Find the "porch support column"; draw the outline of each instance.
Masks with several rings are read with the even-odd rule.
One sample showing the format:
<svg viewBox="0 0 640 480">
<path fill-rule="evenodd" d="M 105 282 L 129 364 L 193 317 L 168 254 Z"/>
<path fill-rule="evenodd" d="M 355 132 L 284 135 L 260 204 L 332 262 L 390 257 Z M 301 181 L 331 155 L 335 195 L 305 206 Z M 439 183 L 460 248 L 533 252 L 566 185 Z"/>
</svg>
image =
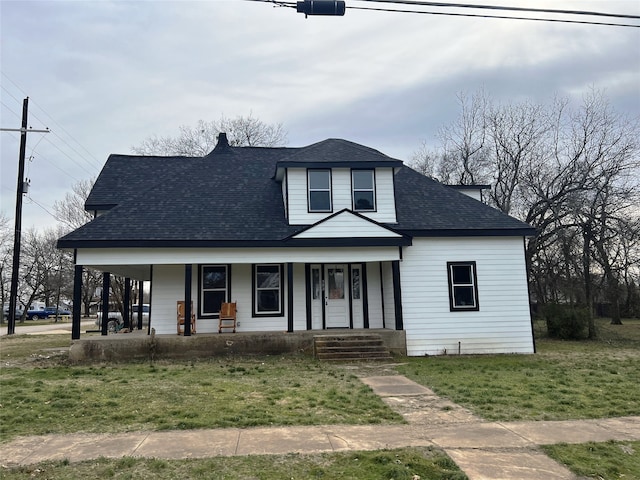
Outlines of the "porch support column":
<svg viewBox="0 0 640 480">
<path fill-rule="evenodd" d="M 184 324 L 184 336 L 191 336 L 191 308 L 192 274 L 192 264 L 185 264 L 185 294 L 184 301 L 185 299 L 184 310 L 185 319 Z"/>
<path fill-rule="evenodd" d="M 394 293 L 395 327 L 396 330 L 403 330 L 404 328 L 403 324 L 402 301 L 399 260 L 393 260 L 392 263 L 393 289 Z"/>
<path fill-rule="evenodd" d="M 72 340 L 80 339 L 81 325 L 82 292 L 82 283 L 83 265 L 75 265 L 74 270 L 73 306 L 72 313 Z"/>
<path fill-rule="evenodd" d="M 110 274 L 109 272 L 103 272 L 102 302 L 101 334 L 105 337 L 108 333 L 109 309 Z"/>
<path fill-rule="evenodd" d="M 139 291 L 138 296 L 138 312 L 137 323 L 136 328 L 141 331 L 143 327 L 143 311 L 144 281 L 138 281 L 138 288 Z"/>
<path fill-rule="evenodd" d="M 288 321 L 287 332 L 294 332 L 294 316 L 293 307 L 294 303 L 293 294 L 293 263 L 287 263 L 287 305 Z"/>
<path fill-rule="evenodd" d="M 124 323 L 123 327 L 130 330 L 130 322 L 131 314 L 130 309 L 131 285 L 131 279 L 128 277 L 125 278 L 124 295 L 124 314 L 123 312 L 124 317 L 123 319 Z"/>
<path fill-rule="evenodd" d="M 361 280 L 360 278 L 361 286 L 361 294 L 363 310 L 363 326 L 366 330 L 370 328 L 369 319 L 368 298 L 367 267 L 367 263 L 362 263 L 361 272 Z"/>
<path fill-rule="evenodd" d="M 305 264 L 305 282 L 306 314 L 306 326 L 307 330 L 312 330 L 312 315 L 311 304 L 312 300 L 311 295 L 311 269 L 310 264 Z"/>
</svg>

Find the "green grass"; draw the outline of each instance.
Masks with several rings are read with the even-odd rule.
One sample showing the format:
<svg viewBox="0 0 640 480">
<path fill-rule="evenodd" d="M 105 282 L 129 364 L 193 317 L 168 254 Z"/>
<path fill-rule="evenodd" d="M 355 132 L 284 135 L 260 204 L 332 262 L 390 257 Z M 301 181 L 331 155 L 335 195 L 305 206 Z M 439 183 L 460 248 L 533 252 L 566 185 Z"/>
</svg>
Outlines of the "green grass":
<svg viewBox="0 0 640 480">
<path fill-rule="evenodd" d="M 85 480 L 110 478 L 127 479 L 163 479 L 254 480 L 309 479 L 374 480 L 384 479 L 411 480 L 416 475 L 425 480 L 463 480 L 467 478 L 449 458 L 440 451 L 428 447 L 391 450 L 305 455 L 295 454 L 271 456 L 222 457 L 198 460 L 175 460 L 124 458 L 114 460 L 101 458 L 97 460 L 71 464 L 65 461 L 43 463 L 36 466 L 22 467 L 3 470 L 2 479 L 9 480 L 40 478 L 54 478 L 58 480 L 81 479 Z"/>
<path fill-rule="evenodd" d="M 33 365 L 35 361 L 45 359 L 55 353 L 55 349 L 65 349 L 69 347 L 71 343 L 69 335 L 55 334 L 48 335 L 14 335 L 10 337 L 0 337 L 0 365 L 2 368 L 2 375 L 8 371 L 7 367 Z"/>
<path fill-rule="evenodd" d="M 640 441 L 628 442 L 619 442 L 612 441 L 601 443 L 589 443 L 573 445 L 563 444 L 551 445 L 542 447 L 547 454 L 557 461 L 567 466 L 574 473 L 579 476 L 601 480 L 640 479 Z"/>
<path fill-rule="evenodd" d="M 622 326 L 612 326 L 600 320 L 601 340 L 589 342 L 565 342 L 546 339 L 537 341 L 538 353 L 534 355 L 450 356 L 422 358 L 408 358 L 405 364 L 396 368 L 399 372 L 432 389 L 437 393 L 472 410 L 475 414 L 490 420 L 555 420 L 640 415 L 640 321 L 628 321 Z"/>
<path fill-rule="evenodd" d="M 21 435 L 38 435 L 50 433 L 93 432 L 109 433 L 126 431 L 293 425 L 403 423 L 402 417 L 393 411 L 354 375 L 337 366 L 318 362 L 307 357 L 224 358 L 188 363 L 171 363 L 167 362 L 77 366 L 35 363 L 2 369 L 0 377 L 0 437 L 4 442 Z M 2 340 L 2 357 L 16 359 L 18 353 L 25 355 L 26 344 L 32 341 L 40 347 L 47 341 L 43 335 L 34 340 L 17 337 Z"/>
</svg>

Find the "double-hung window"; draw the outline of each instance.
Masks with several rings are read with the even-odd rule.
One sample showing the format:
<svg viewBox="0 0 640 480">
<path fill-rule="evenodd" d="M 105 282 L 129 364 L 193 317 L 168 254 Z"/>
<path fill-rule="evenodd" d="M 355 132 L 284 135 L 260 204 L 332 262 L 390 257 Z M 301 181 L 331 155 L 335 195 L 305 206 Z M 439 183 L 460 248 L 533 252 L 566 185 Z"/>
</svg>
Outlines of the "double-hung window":
<svg viewBox="0 0 640 480">
<path fill-rule="evenodd" d="M 283 269 L 281 264 L 259 264 L 254 266 L 253 285 L 254 285 L 253 312 L 255 316 L 275 316 L 282 315 L 283 311 L 282 307 L 284 291 L 283 286 Z"/>
<path fill-rule="evenodd" d="M 316 170 L 312 169 L 307 171 L 308 179 L 308 208 L 309 212 L 332 212 L 331 173 L 329 169 L 323 170 Z"/>
<path fill-rule="evenodd" d="M 352 193 L 353 209 L 356 211 L 373 211 L 376 209 L 375 200 L 375 179 L 374 170 L 352 170 Z"/>
<path fill-rule="evenodd" d="M 450 308 L 451 311 L 475 311 L 479 310 L 477 281 L 476 268 L 476 263 L 472 261 L 468 262 L 447 262 L 449 290 Z"/>
<path fill-rule="evenodd" d="M 199 269 L 199 316 L 204 318 L 211 317 L 216 317 L 219 315 L 221 304 L 229 301 L 230 295 L 230 265 L 201 265 Z"/>
</svg>

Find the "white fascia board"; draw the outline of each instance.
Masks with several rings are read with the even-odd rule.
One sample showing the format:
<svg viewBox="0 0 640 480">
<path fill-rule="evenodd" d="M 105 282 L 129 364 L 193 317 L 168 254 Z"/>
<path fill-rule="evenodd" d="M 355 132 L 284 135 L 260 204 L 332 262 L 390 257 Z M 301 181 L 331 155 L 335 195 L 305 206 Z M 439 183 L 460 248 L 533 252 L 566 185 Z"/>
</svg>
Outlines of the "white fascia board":
<svg viewBox="0 0 640 480">
<path fill-rule="evenodd" d="M 214 263 L 231 264 L 275 263 L 350 263 L 400 260 L 400 248 L 396 246 L 379 246 L 375 247 L 306 247 L 290 248 L 124 248 L 102 249 L 77 249 L 76 264 L 81 265 L 98 267 L 111 265 L 198 264 Z"/>
</svg>

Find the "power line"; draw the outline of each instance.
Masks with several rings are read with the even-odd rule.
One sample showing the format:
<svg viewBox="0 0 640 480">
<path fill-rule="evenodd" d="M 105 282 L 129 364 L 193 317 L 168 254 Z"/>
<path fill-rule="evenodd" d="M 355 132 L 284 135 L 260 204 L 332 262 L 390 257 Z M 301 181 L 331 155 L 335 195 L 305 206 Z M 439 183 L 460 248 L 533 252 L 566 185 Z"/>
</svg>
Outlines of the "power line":
<svg viewBox="0 0 640 480">
<path fill-rule="evenodd" d="M 435 12 L 416 10 L 396 9 L 392 9 L 369 7 L 347 7 L 351 9 L 399 13 L 410 13 L 443 16 L 465 17 L 476 18 L 506 19 L 513 20 L 521 20 L 558 23 L 577 24 L 601 26 L 631 27 L 640 28 L 640 25 L 624 24 L 618 23 L 602 22 L 586 21 L 562 19 L 539 18 L 529 17 L 507 16 L 498 15 L 478 14 L 443 12 Z"/>
<path fill-rule="evenodd" d="M 610 18 L 619 18 L 635 20 L 640 20 L 640 16 L 636 15 L 576 10 L 549 9 L 487 5 L 462 4 L 443 2 L 430 2 L 415 0 L 357 0 L 361 2 L 385 3 L 408 6 L 440 8 L 474 9 L 504 11 L 515 11 L 535 13 L 543 13 L 557 15 L 579 15 Z M 503 15 L 496 15 L 473 13 L 462 13 L 421 10 L 414 10 L 403 8 L 371 7 L 346 5 L 347 9 L 400 13 L 409 13 L 446 16 L 502 19 L 575 24 L 640 28 L 640 24 L 618 23 L 600 21 L 576 20 L 561 18 L 549 18 Z M 296 2 L 291 2 L 275 0 L 247 0 L 263 3 L 268 3 L 282 7 L 297 8 Z"/>
<path fill-rule="evenodd" d="M 53 135 L 66 145 L 84 161 L 94 168 L 101 168 L 101 162 L 82 144 L 58 122 L 40 105 L 36 101 L 31 100 L 32 105 L 34 105 L 56 125 L 58 130 L 62 131 L 82 149 L 94 161 L 89 161 L 85 154 L 79 153 L 77 149 L 72 146 L 63 138 L 54 131 L 52 131 Z M 23 89 L 5 73 L 2 71 L 2 75 L 22 93 L 26 95 Z M 38 117 L 35 113 L 31 112 L 31 115 L 43 124 L 49 123 Z M 6 88 L 2 87 L 12 98 L 19 102 L 19 100 L 9 92 Z"/>
<path fill-rule="evenodd" d="M 433 2 L 417 0 L 357 0 L 363 2 L 399 4 L 438 7 L 468 8 L 473 9 L 483 9 L 540 13 L 566 14 L 575 15 L 601 16 L 619 18 L 640 19 L 640 16 L 635 15 L 588 11 L 556 9 L 548 9 L 524 7 L 515 7 L 479 4 L 464 4 L 444 2 Z M 351 8 L 358 8 L 356 7 L 348 7 Z"/>
</svg>

